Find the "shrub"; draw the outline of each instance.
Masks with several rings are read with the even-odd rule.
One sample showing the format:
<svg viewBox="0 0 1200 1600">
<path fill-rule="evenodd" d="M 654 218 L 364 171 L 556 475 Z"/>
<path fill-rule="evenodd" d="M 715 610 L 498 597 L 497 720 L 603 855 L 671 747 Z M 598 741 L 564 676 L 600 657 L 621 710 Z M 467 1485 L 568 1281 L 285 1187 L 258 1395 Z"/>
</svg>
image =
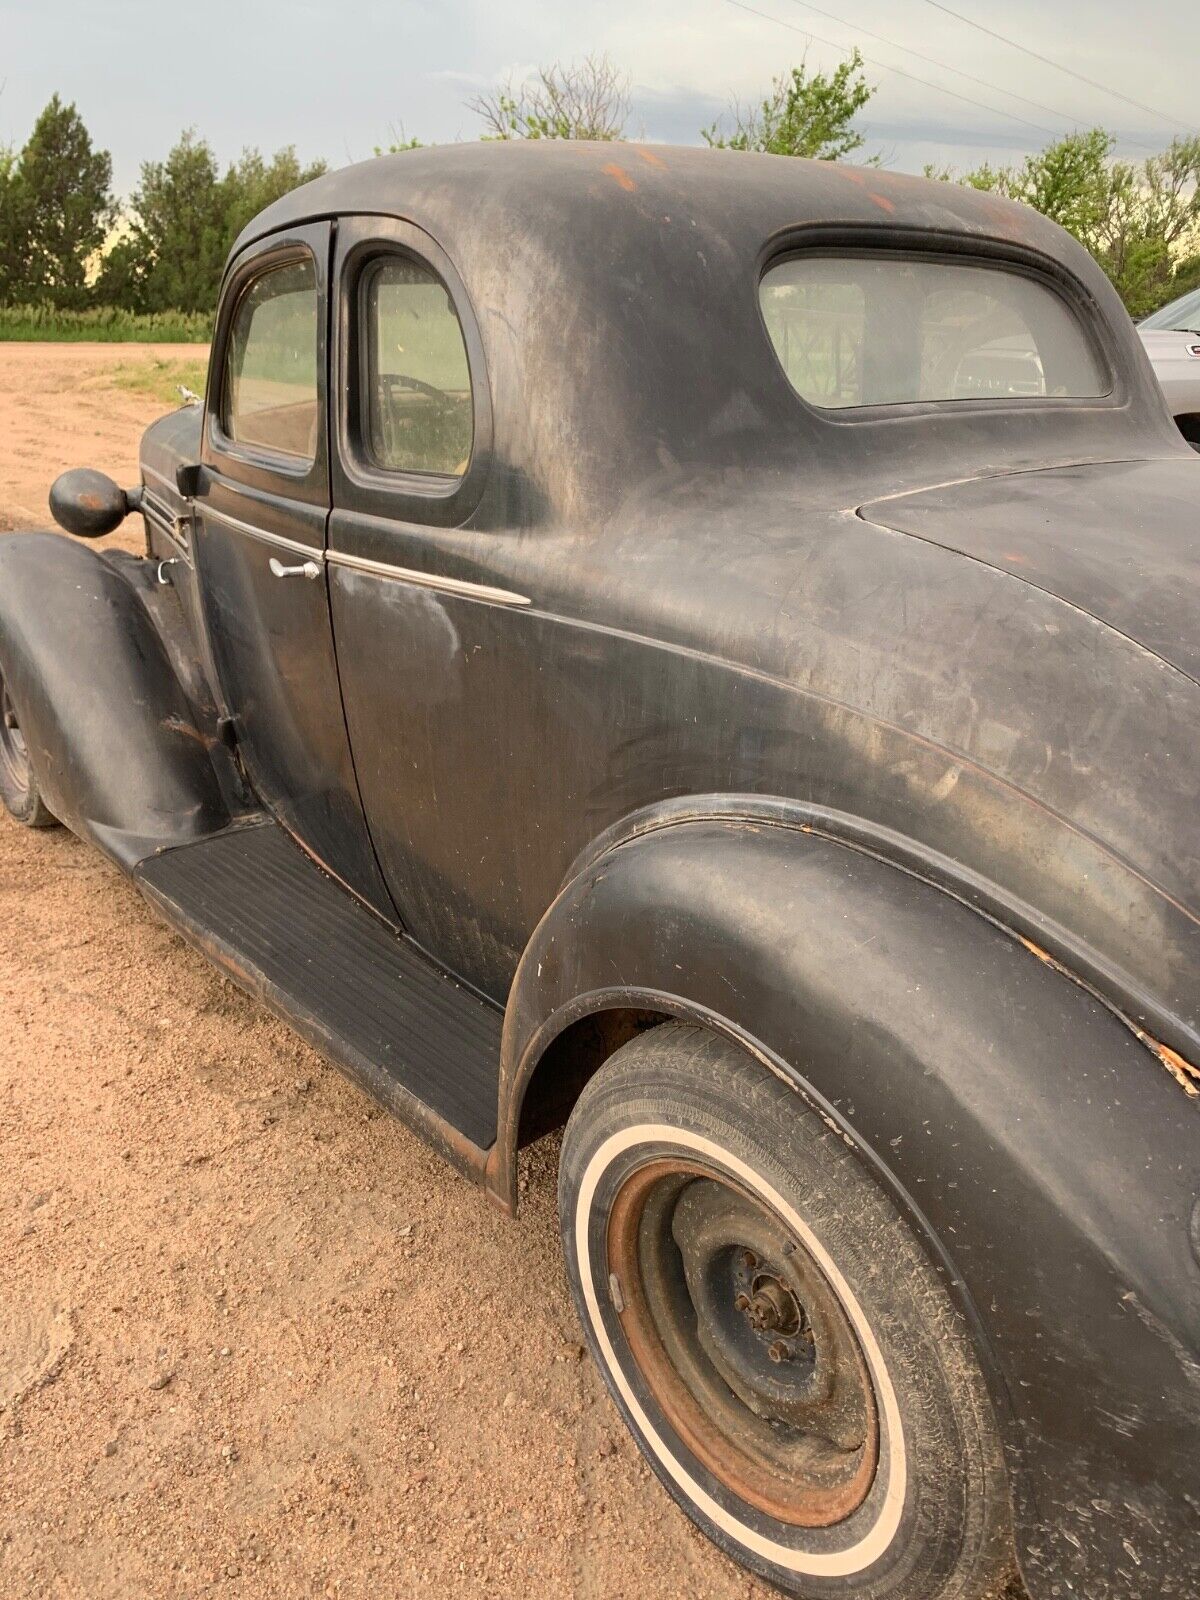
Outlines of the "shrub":
<svg viewBox="0 0 1200 1600">
<path fill-rule="evenodd" d="M 141 314 L 114 307 L 95 307 L 78 310 L 66 310 L 43 304 L 0 306 L 0 341 L 72 341 L 178 343 L 206 343 L 211 339 L 212 319 L 211 314 L 168 311 Z"/>
</svg>

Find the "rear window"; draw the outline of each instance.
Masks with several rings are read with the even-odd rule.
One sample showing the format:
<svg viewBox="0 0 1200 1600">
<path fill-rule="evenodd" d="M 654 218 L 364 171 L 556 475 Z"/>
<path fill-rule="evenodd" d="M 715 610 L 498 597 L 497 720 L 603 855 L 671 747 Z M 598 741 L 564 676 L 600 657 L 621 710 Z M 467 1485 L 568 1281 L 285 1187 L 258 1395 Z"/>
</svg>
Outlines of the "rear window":
<svg viewBox="0 0 1200 1600">
<path fill-rule="evenodd" d="M 853 257 L 795 256 L 767 270 L 760 284 L 760 300 L 769 337 L 792 387 L 814 406 L 832 409 L 929 401 L 1098 397 L 1108 392 L 1109 384 L 1086 333 L 1065 301 L 1045 283 L 1021 273 L 979 265 L 866 255 Z"/>
</svg>

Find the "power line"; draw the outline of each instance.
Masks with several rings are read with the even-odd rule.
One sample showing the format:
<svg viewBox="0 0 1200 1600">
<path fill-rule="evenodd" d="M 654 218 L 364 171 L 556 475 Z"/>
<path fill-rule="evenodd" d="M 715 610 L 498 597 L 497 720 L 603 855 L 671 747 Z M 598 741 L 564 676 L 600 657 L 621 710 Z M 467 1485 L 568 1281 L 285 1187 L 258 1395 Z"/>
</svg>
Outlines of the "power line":
<svg viewBox="0 0 1200 1600">
<path fill-rule="evenodd" d="M 792 0 L 793 3 L 866 37 L 872 38 L 892 48 L 913 56 L 938 68 L 955 74 L 977 85 L 1014 99 L 1036 110 L 1060 117 L 1069 122 L 1077 123 L 1078 119 L 1070 114 L 1031 99 L 1001 86 L 979 78 L 952 65 L 888 38 L 810 3 L 810 0 Z"/>
<path fill-rule="evenodd" d="M 1060 133 L 999 107 L 993 106 L 906 71 L 858 52 L 863 62 L 906 79 L 967 104 L 976 109 L 982 108 L 1031 128 L 1053 139 L 1060 137 Z M 763 12 L 741 0 L 724 0 L 729 4 L 761 19 L 770 21 L 797 34 L 833 49 L 846 57 L 854 53 L 851 49 L 823 38 L 783 19 Z"/>
<path fill-rule="evenodd" d="M 925 0 L 934 8 L 1027 55 L 1133 107 L 1159 118 L 1177 129 L 1191 126 L 1184 122 L 1127 96 L 995 31 L 983 24 L 950 8 L 939 0 Z"/>
</svg>

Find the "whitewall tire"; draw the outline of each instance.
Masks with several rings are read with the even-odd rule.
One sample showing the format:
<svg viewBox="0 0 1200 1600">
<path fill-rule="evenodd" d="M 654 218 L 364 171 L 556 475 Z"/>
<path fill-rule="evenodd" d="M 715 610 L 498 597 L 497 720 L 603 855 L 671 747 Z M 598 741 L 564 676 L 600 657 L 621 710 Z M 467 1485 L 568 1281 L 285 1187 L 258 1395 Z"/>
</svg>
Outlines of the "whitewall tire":
<svg viewBox="0 0 1200 1600">
<path fill-rule="evenodd" d="M 964 1325 L 909 1226 L 851 1149 L 794 1092 L 741 1050 L 704 1030 L 672 1023 L 642 1035 L 619 1050 L 585 1089 L 568 1124 L 561 1161 L 560 1216 L 568 1273 L 590 1348 L 637 1442 L 668 1491 L 708 1536 L 735 1559 L 792 1595 L 890 1600 L 978 1600 L 1001 1592 L 1010 1563 L 1005 1482 L 995 1424 Z"/>
</svg>

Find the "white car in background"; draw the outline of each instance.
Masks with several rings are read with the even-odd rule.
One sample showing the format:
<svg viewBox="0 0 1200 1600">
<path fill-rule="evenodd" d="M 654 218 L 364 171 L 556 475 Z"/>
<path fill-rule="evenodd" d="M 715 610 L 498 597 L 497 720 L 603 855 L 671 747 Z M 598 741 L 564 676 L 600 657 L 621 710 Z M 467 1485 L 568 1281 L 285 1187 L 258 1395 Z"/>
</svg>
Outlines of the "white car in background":
<svg viewBox="0 0 1200 1600">
<path fill-rule="evenodd" d="M 1183 434 L 1196 449 L 1200 451 L 1200 288 L 1173 301 L 1138 323 L 1138 330 L 1173 414 Z"/>
</svg>

